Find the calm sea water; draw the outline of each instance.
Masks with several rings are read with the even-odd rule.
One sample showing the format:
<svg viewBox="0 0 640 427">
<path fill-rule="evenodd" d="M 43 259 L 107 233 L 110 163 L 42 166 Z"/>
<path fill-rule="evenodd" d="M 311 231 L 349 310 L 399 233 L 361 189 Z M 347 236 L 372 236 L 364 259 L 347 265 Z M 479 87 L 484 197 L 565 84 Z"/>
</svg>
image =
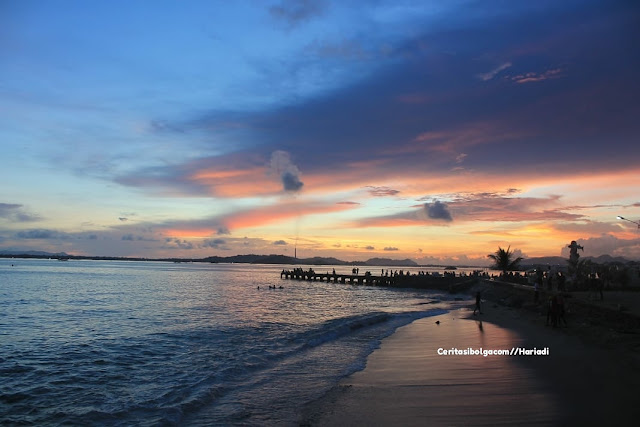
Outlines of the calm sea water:
<svg viewBox="0 0 640 427">
<path fill-rule="evenodd" d="M 0 425 L 296 425 L 301 406 L 319 397 L 343 377 L 363 368 L 367 357 L 386 335 L 415 319 L 443 313 L 449 308 L 448 296 L 424 291 L 280 280 L 281 266 L 230 264 L 181 264 L 154 262 L 75 261 L 0 259 Z M 335 266 L 337 273 L 349 273 L 350 267 Z M 314 267 L 319 272 L 335 267 Z M 267 289 L 271 284 L 285 289 Z"/>
</svg>

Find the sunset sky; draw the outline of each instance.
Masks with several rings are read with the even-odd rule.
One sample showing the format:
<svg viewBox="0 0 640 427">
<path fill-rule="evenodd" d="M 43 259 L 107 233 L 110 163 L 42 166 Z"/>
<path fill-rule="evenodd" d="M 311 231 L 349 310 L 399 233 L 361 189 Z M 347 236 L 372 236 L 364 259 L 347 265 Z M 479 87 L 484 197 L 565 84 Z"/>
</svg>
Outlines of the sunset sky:
<svg viewBox="0 0 640 427">
<path fill-rule="evenodd" d="M 344 1 L 281 0 L 267 1 L 49 1 L 5 0 L 0 3 L 0 250 L 43 250 L 70 254 L 185 258 L 256 253 L 313 256 L 334 256 L 348 261 L 375 257 L 410 258 L 420 263 L 485 264 L 487 254 L 509 246 L 524 257 L 568 256 L 567 246 L 573 239 L 584 246 L 584 256 L 607 254 L 640 260 L 640 228 L 616 215 L 640 222 L 640 3 L 635 1 L 372 0 Z"/>
</svg>

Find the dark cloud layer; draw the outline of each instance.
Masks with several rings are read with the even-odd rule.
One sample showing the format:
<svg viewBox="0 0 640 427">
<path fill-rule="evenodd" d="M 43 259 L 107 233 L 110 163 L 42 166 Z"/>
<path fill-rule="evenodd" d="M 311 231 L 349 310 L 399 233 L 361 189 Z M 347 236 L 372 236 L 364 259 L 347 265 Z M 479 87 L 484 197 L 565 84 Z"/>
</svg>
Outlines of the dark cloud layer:
<svg viewBox="0 0 640 427">
<path fill-rule="evenodd" d="M 63 238 L 64 235 L 54 230 L 42 229 L 34 229 L 32 230 L 28 230 L 20 231 L 16 233 L 16 237 L 20 239 L 56 239 Z"/>
<path fill-rule="evenodd" d="M 277 144 L 296 154 L 302 153 L 298 147 L 304 145 L 304 156 L 299 154 L 300 163 L 308 171 L 335 167 L 345 162 L 365 157 L 389 160 L 391 167 L 418 170 L 427 166 L 443 170 L 451 167 L 463 150 L 477 169 L 496 166 L 510 167 L 514 158 L 520 159 L 518 167 L 555 167 L 558 156 L 572 159 L 568 167 L 606 166 L 600 162 L 603 152 L 608 152 L 609 168 L 613 163 L 631 165 L 631 154 L 640 154 L 633 138 L 640 130 L 640 123 L 635 119 L 640 111 L 640 89 L 634 72 L 640 63 L 640 53 L 630 43 L 640 37 L 640 31 L 633 25 L 638 19 L 637 7 L 630 11 L 621 9 L 619 2 L 586 2 L 576 9 L 574 1 L 560 6 L 545 2 L 542 6 L 529 8 L 518 14 L 518 6 L 483 19 L 468 22 L 461 28 L 437 28 L 395 47 L 395 59 L 365 80 L 318 97 L 266 112 L 248 114 L 242 119 L 250 131 L 259 132 L 266 144 Z M 443 140 L 414 141 L 425 132 L 438 132 Z M 458 139 L 460 129 L 467 129 L 473 135 Z M 483 80 L 476 76 L 500 69 Z M 207 119 L 201 125 L 211 126 Z"/>
<path fill-rule="evenodd" d="M 32 222 L 40 220 L 40 217 L 37 215 L 29 213 L 24 210 L 23 205 L 18 204 L 4 203 L 0 203 L 0 218 L 3 218 L 13 222 Z"/>
<path fill-rule="evenodd" d="M 639 9 L 624 2 L 544 2 L 532 4 L 517 3 L 506 10 L 500 2 L 487 2 L 483 8 L 471 7 L 463 17 L 451 16 L 452 23 L 463 19 L 462 25 L 436 25 L 410 39 L 397 43 L 366 78 L 310 98 L 300 98 L 269 110 L 246 112 L 213 111 L 185 122 L 163 126 L 163 131 L 175 129 L 216 133 L 234 123 L 229 135 L 242 147 L 220 157 L 144 171 L 117 179 L 120 183 L 138 186 L 159 185 L 182 193 L 215 194 L 216 187 L 187 179 L 194 167 L 250 167 L 271 153 L 271 168 L 278 171 L 284 191 L 295 192 L 304 188 L 298 166 L 310 174 L 343 170 L 346 164 L 362 161 L 377 161 L 381 170 L 405 174 L 444 173 L 466 168 L 493 173 L 497 167 L 505 171 L 573 173 L 589 168 L 595 171 L 635 167 L 635 158 L 640 157 L 640 146 L 634 139 L 640 132 L 640 91 L 636 71 L 640 66 L 640 52 L 631 42 L 640 38 Z M 294 2 L 273 7 L 272 12 L 297 22 L 315 14 L 310 2 Z M 371 195 L 394 195 L 396 190 L 371 187 Z M 299 165 L 290 162 L 294 155 Z"/>
<path fill-rule="evenodd" d="M 447 205 L 437 200 L 429 204 L 425 204 L 425 210 L 429 218 L 438 220 L 451 221 L 454 219 L 448 209 Z"/>
<path fill-rule="evenodd" d="M 212 248 L 216 249 L 221 248 L 226 244 L 226 240 L 224 239 L 207 239 L 202 243 L 202 247 L 207 248 Z"/>
</svg>

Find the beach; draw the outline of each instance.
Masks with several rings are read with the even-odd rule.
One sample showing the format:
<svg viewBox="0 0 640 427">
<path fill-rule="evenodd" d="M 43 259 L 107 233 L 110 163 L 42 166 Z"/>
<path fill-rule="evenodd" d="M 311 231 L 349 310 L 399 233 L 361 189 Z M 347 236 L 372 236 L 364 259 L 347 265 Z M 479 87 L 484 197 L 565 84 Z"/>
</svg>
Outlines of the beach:
<svg viewBox="0 0 640 427">
<path fill-rule="evenodd" d="M 461 308 L 440 316 L 421 319 L 399 329 L 369 356 L 365 369 L 348 377 L 322 398 L 307 407 L 301 424 L 317 426 L 429 425 L 635 425 L 640 415 L 637 400 L 640 373 L 637 355 L 628 342 L 595 341 L 585 336 L 584 319 L 569 318 L 575 327 L 555 328 L 545 326 L 545 317 L 539 313 L 503 306 L 488 301 L 483 304 L 483 314 L 473 315 L 473 308 Z M 440 355 L 445 350 L 475 351 L 481 348 L 485 350 L 537 349 L 538 355 Z M 600 330 L 596 337 L 603 336 Z"/>
</svg>

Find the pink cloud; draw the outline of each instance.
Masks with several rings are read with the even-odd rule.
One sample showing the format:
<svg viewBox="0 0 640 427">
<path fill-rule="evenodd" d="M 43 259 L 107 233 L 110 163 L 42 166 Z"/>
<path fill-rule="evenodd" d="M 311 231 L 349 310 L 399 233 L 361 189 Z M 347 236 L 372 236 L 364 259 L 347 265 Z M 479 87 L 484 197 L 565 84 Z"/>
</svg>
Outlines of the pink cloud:
<svg viewBox="0 0 640 427">
<path fill-rule="evenodd" d="M 506 77 L 510 80 L 520 84 L 535 82 L 558 78 L 562 77 L 562 74 L 564 70 L 560 68 L 548 70 L 542 73 L 528 72 L 528 73 L 512 76 Z"/>
</svg>

